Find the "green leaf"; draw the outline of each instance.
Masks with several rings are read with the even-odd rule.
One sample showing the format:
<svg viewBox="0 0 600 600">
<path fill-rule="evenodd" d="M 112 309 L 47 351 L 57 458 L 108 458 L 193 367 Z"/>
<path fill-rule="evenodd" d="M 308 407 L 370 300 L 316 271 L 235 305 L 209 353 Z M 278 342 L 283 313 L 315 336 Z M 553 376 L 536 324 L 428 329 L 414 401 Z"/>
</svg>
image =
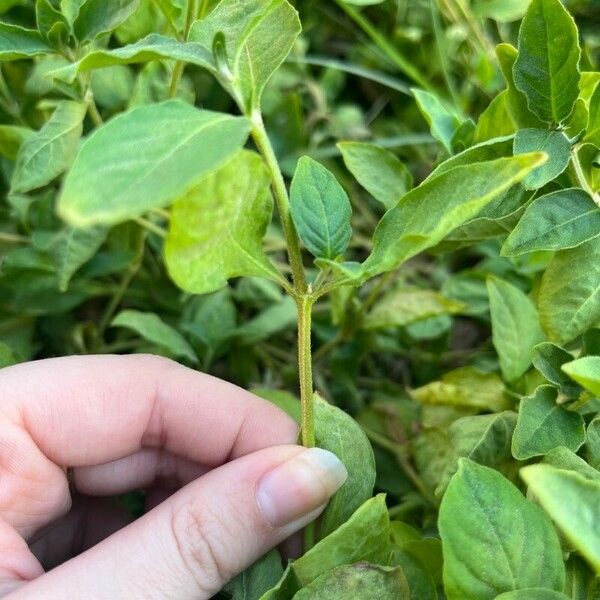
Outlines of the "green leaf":
<svg viewBox="0 0 600 600">
<path fill-rule="evenodd" d="M 496 374 L 483 372 L 471 366 L 459 368 L 444 374 L 441 380 L 432 382 L 411 391 L 411 395 L 420 402 L 427 405 L 441 405 L 469 407 L 497 412 L 504 410 L 509 407 L 503 382 Z"/>
<path fill-rule="evenodd" d="M 384 567 L 363 562 L 357 564 L 338 567 L 318 578 L 293 596 L 293 600 L 329 600 L 351 598 L 358 600 L 385 600 L 389 599 L 402 600 L 409 600 L 410 594 L 407 580 L 400 567 Z"/>
<path fill-rule="evenodd" d="M 532 362 L 535 368 L 551 383 L 560 387 L 563 392 L 568 396 L 572 398 L 577 398 L 582 390 L 580 386 L 576 384 L 568 377 L 565 374 L 561 368 L 563 364 L 573 361 L 573 356 L 560 347 L 549 342 L 545 342 L 537 345 L 533 350 L 532 357 Z"/>
<path fill-rule="evenodd" d="M 105 227 L 96 226 L 90 228 L 82 229 L 67 227 L 59 233 L 51 238 L 47 244 L 41 243 L 37 239 L 34 231 L 33 242 L 51 254 L 55 261 L 59 290 L 65 292 L 68 288 L 68 284 L 78 269 L 90 260 L 96 253 L 105 240 L 108 232 Z"/>
<path fill-rule="evenodd" d="M 545 160 L 543 155 L 531 154 L 456 167 L 423 183 L 403 196 L 397 206 L 386 213 L 376 228 L 373 241 L 373 250 L 361 269 L 361 277 L 370 277 L 396 268 L 405 261 L 420 252 L 437 244 L 452 230 L 475 216 L 487 203 L 523 178 L 529 172 Z"/>
<path fill-rule="evenodd" d="M 395 155 L 385 149 L 375 145 L 361 142 L 339 142 L 337 146 L 341 152 L 346 167 L 360 184 L 364 188 L 387 209 L 391 208 L 396 205 L 398 201 L 412 186 L 412 176 L 408 170 Z"/>
<path fill-rule="evenodd" d="M 130 330 L 136 333 L 144 339 L 159 347 L 163 348 L 170 354 L 176 357 L 181 357 L 186 359 L 193 363 L 197 363 L 197 358 L 193 349 L 182 335 L 172 327 L 164 322 L 159 316 L 153 313 L 143 312 L 132 310 L 122 310 L 111 322 L 111 327 L 122 327 Z"/>
<path fill-rule="evenodd" d="M 456 314 L 461 312 L 464 308 L 463 304 L 447 298 L 435 291 L 416 288 L 405 288 L 401 287 L 392 290 L 384 295 L 365 316 L 363 324 L 363 329 L 379 329 L 391 327 L 399 327 L 435 316 Z"/>
<path fill-rule="evenodd" d="M 0 369 L 16 364 L 19 362 L 14 352 L 11 347 L 4 343 L 0 341 Z"/>
<path fill-rule="evenodd" d="M 586 192 L 576 187 L 553 192 L 537 198 L 528 206 L 516 227 L 505 241 L 501 251 L 503 256 L 517 256 L 530 252 L 545 250 L 558 250 L 572 248 L 600 235 L 600 209 Z"/>
<path fill-rule="evenodd" d="M 249 114 L 260 105 L 260 98 L 265 87 L 270 78 L 286 58 L 301 30 L 301 25 L 296 10 L 285 0 L 222 0 L 207 17 L 194 23 L 188 40 L 200 43 L 212 54 L 214 46 L 221 54 L 219 69 L 221 82 L 232 94 L 245 113 Z"/>
<path fill-rule="evenodd" d="M 440 141 L 450 155 L 452 152 L 452 139 L 456 131 L 460 124 L 460 120 L 455 114 L 445 107 L 435 95 L 429 92 L 415 88 L 411 89 L 418 107 L 430 127 L 431 133 L 434 138 Z"/>
<path fill-rule="evenodd" d="M 68 36 L 68 25 L 60 11 L 56 10 L 49 0 L 36 0 L 36 21 L 38 29 L 42 35 L 52 43 L 61 39 L 66 39 Z"/>
<path fill-rule="evenodd" d="M 73 64 L 53 72 L 54 76 L 66 81 L 71 82 L 75 80 L 78 73 L 118 65 L 123 65 L 170 59 L 202 67 L 212 72 L 216 72 L 213 62 L 212 54 L 201 45 L 193 42 L 181 42 L 173 38 L 153 33 L 135 43 L 114 49 L 100 49 L 91 51 L 80 60 Z"/>
<path fill-rule="evenodd" d="M 110 32 L 115 29 L 131 15 L 133 14 L 140 4 L 140 0 L 85 0 L 81 5 L 78 13 L 73 23 L 74 32 L 77 38 L 83 42 L 92 40 L 102 34 Z"/>
<path fill-rule="evenodd" d="M 321 537 L 327 536 L 348 520 L 361 505 L 372 496 L 376 473 L 374 454 L 370 443 L 362 429 L 355 420 L 342 410 L 330 404 L 315 394 L 314 401 L 316 445 L 333 452 L 344 464 L 348 472 L 348 479 L 330 501 L 321 519 L 319 531 Z"/>
<path fill-rule="evenodd" d="M 334 259 L 345 252 L 352 235 L 351 221 L 352 209 L 347 195 L 331 172 L 311 158 L 304 156 L 299 160 L 290 189 L 290 209 L 293 221 L 299 236 L 313 256 L 320 258 Z"/>
<path fill-rule="evenodd" d="M 600 501 L 600 481 L 592 481 L 575 472 L 562 470 L 546 465 L 533 465 L 521 469 L 521 476 L 527 484 L 539 503 L 570 542 L 590 563 L 598 574 L 600 570 L 600 522 L 597 517 L 597 512 Z"/>
<path fill-rule="evenodd" d="M 465 459 L 461 459 L 458 470 L 449 485 L 440 507 L 439 526 L 444 551 L 444 587 L 448 600 L 492 600 L 501 593 L 533 587 L 542 587 L 561 592 L 565 582 L 565 571 L 559 540 L 549 519 L 538 507 L 525 499 L 518 490 L 498 472 Z"/>
<path fill-rule="evenodd" d="M 505 281 L 495 278 L 488 278 L 487 285 L 490 303 L 490 310 L 492 325 L 492 340 L 499 357 L 501 370 L 504 378 L 510 382 L 514 381 L 526 372 L 531 364 L 531 354 L 534 347 L 544 339 L 544 335 L 539 324 L 539 320 L 536 308 L 532 301 L 519 289 Z"/>
<path fill-rule="evenodd" d="M 548 452 L 544 457 L 542 462 L 549 465 L 557 468 L 576 472 L 588 479 L 596 480 L 600 480 L 600 472 L 572 451 L 564 447 L 558 447 Z"/>
<path fill-rule="evenodd" d="M 520 404 L 517 423 L 512 442 L 512 454 L 518 460 L 526 460 L 535 456 L 540 456 L 557 447 L 563 446 L 575 452 L 582 446 L 585 440 L 585 431 L 583 418 L 580 414 L 566 409 L 557 404 L 557 390 L 554 386 L 544 385 L 537 388 L 534 395 L 523 398 Z"/>
<path fill-rule="evenodd" d="M 29 58 L 42 54 L 53 52 L 52 46 L 42 38 L 38 31 L 23 28 L 19 26 L 0 22 L 0 61 L 11 61 L 20 59 Z"/>
<path fill-rule="evenodd" d="M 566 344 L 600 321 L 600 244 L 595 240 L 591 240 L 575 248 L 557 252 L 549 264 L 543 276 L 539 292 L 538 303 L 541 324 L 550 340 L 560 344 Z"/>
<path fill-rule="evenodd" d="M 41 187 L 49 183 L 64 172 L 73 162 L 81 136 L 83 128 L 83 122 L 86 112 L 86 106 L 80 103 L 64 101 L 59 104 L 50 118 L 40 130 L 34 135 L 27 137 L 19 149 L 11 182 L 11 193 L 24 193 Z"/>
<path fill-rule="evenodd" d="M 280 276 L 262 249 L 262 241 L 271 218 L 273 203 L 270 191 L 270 176 L 260 157 L 255 153 L 243 150 L 222 168 L 204 178 L 200 184 L 173 204 L 169 230 L 165 245 L 165 259 L 170 276 L 180 288 L 191 293 L 202 294 L 214 291 L 226 285 L 229 278 L 243 276 L 262 276 L 277 280 Z"/>
<path fill-rule="evenodd" d="M 556 591 L 543 588 L 528 588 L 520 590 L 503 593 L 496 597 L 495 600 L 569 600 L 569 597 L 561 592 Z"/>
<path fill-rule="evenodd" d="M 295 327 L 297 320 L 297 312 L 296 305 L 293 299 L 289 296 L 279 302 L 268 307 L 256 316 L 237 328 L 235 332 L 235 337 L 243 344 L 249 346 L 267 339 L 275 334 Z"/>
<path fill-rule="evenodd" d="M 246 141 L 250 126 L 247 119 L 214 112 L 199 110 L 180 101 L 174 100 L 158 104 L 138 107 L 120 115 L 95 131 L 82 146 L 66 179 L 58 205 L 60 214 L 73 225 L 114 224 L 136 217 L 151 209 L 166 206 L 193 188 L 205 176 L 220 167 L 237 153 Z"/>
<path fill-rule="evenodd" d="M 548 122 L 560 123 L 567 119 L 578 96 L 580 74 L 578 66 L 581 51 L 579 47 L 577 28 L 573 19 L 559 0 L 532 0 L 519 30 L 518 57 L 513 68 L 516 87 L 526 95 L 529 109 L 541 119 Z"/>
<path fill-rule="evenodd" d="M 509 114 L 516 125 L 521 128 L 530 127 L 543 127 L 543 122 L 530 111 L 527 104 L 527 98 L 515 85 L 513 73 L 513 68 L 518 56 L 518 50 L 508 43 L 501 43 L 496 48 L 496 53 L 501 70 L 507 86 L 506 94 L 506 104 Z"/>
<path fill-rule="evenodd" d="M 383 493 L 368 500 L 343 524 L 293 563 L 292 568 L 301 585 L 306 586 L 320 576 L 330 571 L 336 567 L 360 561 L 366 561 L 377 564 L 387 564 L 391 553 L 389 542 L 390 530 L 389 517 Z"/>
<path fill-rule="evenodd" d="M 528 189 L 538 189 L 554 179 L 564 171 L 568 165 L 571 155 L 571 143 L 564 133 L 557 131 L 537 129 L 522 129 L 516 132 L 514 140 L 514 154 L 522 154 L 532 152 L 543 152 L 548 155 L 548 159 L 545 163 L 528 174 L 523 180 L 523 185 Z"/>
<path fill-rule="evenodd" d="M 501 470 L 506 463 L 511 462 L 511 442 L 513 433 L 517 420 L 517 415 L 511 411 L 504 411 L 496 414 L 468 416 L 457 419 L 448 429 L 453 455 L 440 477 L 435 490 L 436 497 L 441 497 L 446 490 L 451 478 L 457 472 L 460 458 L 466 458 L 479 464 Z"/>
<path fill-rule="evenodd" d="M 277 550 L 272 550 L 237 576 L 225 586 L 224 591 L 230 594 L 232 600 L 258 600 L 264 593 L 277 584 L 283 573 L 281 558 Z"/>
<path fill-rule="evenodd" d="M 597 414 L 591 421 L 588 426 L 586 432 L 585 452 L 584 453 L 586 459 L 591 466 L 593 468 L 597 470 L 600 466 L 600 418 Z M 585 472 L 581 474 L 588 476 Z"/>
<path fill-rule="evenodd" d="M 572 379 L 596 396 L 600 398 L 600 357 L 596 356 L 587 356 L 562 365 L 562 370 Z"/>
<path fill-rule="evenodd" d="M 600 147 L 600 85 L 596 85 L 595 89 L 589 103 L 589 110 L 588 121 L 585 135 L 583 141 L 588 142 Z"/>
</svg>

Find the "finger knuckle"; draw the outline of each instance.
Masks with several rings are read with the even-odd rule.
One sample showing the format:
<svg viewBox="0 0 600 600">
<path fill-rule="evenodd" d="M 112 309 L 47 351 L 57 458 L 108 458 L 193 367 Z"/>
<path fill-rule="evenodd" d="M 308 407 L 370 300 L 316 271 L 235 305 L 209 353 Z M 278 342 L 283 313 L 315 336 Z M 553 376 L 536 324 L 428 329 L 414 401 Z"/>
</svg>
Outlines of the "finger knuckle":
<svg viewBox="0 0 600 600">
<path fill-rule="evenodd" d="M 171 523 L 172 532 L 183 566 L 195 580 L 200 590 L 209 595 L 213 594 L 236 574 L 231 571 L 230 560 L 224 539 L 228 539 L 227 524 L 208 504 L 197 502 L 192 504 L 186 504 L 173 511 Z"/>
</svg>

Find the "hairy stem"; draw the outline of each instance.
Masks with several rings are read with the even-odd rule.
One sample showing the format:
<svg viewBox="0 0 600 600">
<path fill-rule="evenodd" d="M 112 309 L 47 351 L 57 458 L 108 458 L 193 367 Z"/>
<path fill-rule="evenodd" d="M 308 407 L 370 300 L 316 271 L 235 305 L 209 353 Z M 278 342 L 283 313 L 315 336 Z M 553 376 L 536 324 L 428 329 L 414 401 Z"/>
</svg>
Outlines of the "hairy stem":
<svg viewBox="0 0 600 600">
<path fill-rule="evenodd" d="M 278 162 L 264 126 L 260 113 L 256 112 L 252 117 L 253 125 L 252 136 L 255 143 L 264 159 L 272 177 L 272 187 L 287 246 L 288 257 L 292 271 L 294 287 L 296 294 L 301 295 L 307 291 L 307 287 L 302 260 L 299 240 L 291 218 L 288 193 Z"/>
<path fill-rule="evenodd" d="M 188 36 L 192 25 L 198 16 L 200 8 L 199 5 L 200 0 L 188 0 L 187 5 L 187 10 L 183 33 L 183 41 L 187 41 Z M 177 94 L 179 86 L 185 67 L 185 63 L 179 60 L 175 65 L 172 75 L 169 90 L 169 97 L 174 98 Z M 203 0 L 203 6 L 205 3 Z"/>
<path fill-rule="evenodd" d="M 304 295 L 297 299 L 298 315 L 298 358 L 301 406 L 301 434 L 303 446 L 313 447 L 315 443 L 313 399 L 312 359 L 311 338 L 311 324 L 312 308 L 314 301 L 310 295 Z"/>
</svg>

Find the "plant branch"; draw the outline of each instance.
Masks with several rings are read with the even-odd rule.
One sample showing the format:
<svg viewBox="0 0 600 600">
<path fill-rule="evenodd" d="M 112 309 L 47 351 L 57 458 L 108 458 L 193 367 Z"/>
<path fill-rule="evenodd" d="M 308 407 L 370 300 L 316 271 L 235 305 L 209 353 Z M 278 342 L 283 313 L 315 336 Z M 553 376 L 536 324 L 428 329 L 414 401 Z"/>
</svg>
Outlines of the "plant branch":
<svg viewBox="0 0 600 600">
<path fill-rule="evenodd" d="M 293 277 L 294 288 L 297 295 L 302 295 L 306 293 L 307 287 L 302 260 L 299 240 L 291 218 L 288 193 L 277 159 L 263 123 L 262 117 L 259 112 L 255 112 L 252 117 L 253 125 L 252 136 L 254 141 L 265 161 L 272 178 L 272 187 L 287 246 L 287 250 Z"/>
</svg>

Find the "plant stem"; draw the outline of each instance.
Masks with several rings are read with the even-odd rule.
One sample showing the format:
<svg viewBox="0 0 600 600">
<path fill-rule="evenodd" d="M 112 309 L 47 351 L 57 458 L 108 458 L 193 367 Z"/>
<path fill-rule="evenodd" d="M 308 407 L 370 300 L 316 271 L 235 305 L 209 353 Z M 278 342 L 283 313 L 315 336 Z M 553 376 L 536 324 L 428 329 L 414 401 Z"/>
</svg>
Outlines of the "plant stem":
<svg viewBox="0 0 600 600">
<path fill-rule="evenodd" d="M 6 232 L 0 232 L 0 243 L 26 243 L 30 240 L 25 237 L 18 234 L 4 233 Z"/>
<path fill-rule="evenodd" d="M 298 358 L 301 408 L 301 432 L 302 442 L 305 447 L 313 447 L 315 443 L 313 399 L 312 359 L 311 342 L 311 319 L 314 300 L 311 295 L 303 295 L 297 299 L 298 317 Z"/>
<path fill-rule="evenodd" d="M 571 161 L 580 187 L 586 191 L 592 198 L 595 203 L 600 207 L 600 194 L 594 191 L 588 181 L 583 170 L 578 154 L 580 147 L 579 145 L 575 145 L 572 150 Z"/>
<path fill-rule="evenodd" d="M 196 19 L 199 12 L 199 4 L 200 0 L 188 0 L 187 5 L 187 10 L 183 33 L 183 41 L 187 41 L 188 36 L 192 25 Z M 169 89 L 169 97 L 173 98 L 177 95 L 178 89 L 185 67 L 185 63 L 179 60 L 174 67 Z"/>
<path fill-rule="evenodd" d="M 276 157 L 273 148 L 269 139 L 260 112 L 255 112 L 252 116 L 253 127 L 252 134 L 253 139 L 264 159 L 272 177 L 272 187 L 285 238 L 287 246 L 288 256 L 292 272 L 295 294 L 302 295 L 306 293 L 307 287 L 302 260 L 299 240 L 291 218 L 287 189 Z"/>
</svg>

